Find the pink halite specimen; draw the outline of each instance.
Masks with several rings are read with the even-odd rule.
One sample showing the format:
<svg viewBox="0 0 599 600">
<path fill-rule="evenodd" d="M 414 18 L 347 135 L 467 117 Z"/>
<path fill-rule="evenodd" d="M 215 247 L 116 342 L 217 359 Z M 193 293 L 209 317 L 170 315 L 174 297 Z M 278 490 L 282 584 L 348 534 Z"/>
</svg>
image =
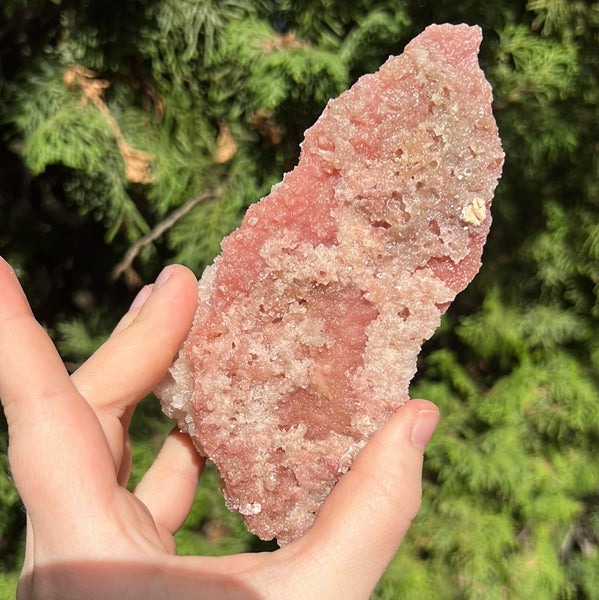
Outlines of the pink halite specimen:
<svg viewBox="0 0 599 600">
<path fill-rule="evenodd" d="M 249 529 L 261 537 L 285 543 L 307 531 L 326 496 L 366 442 L 408 398 L 408 388 L 423 341 L 433 334 L 450 302 L 476 274 L 491 221 L 489 206 L 502 168 L 503 154 L 491 108 L 492 91 L 476 61 L 481 34 L 478 27 L 442 25 L 429 27 L 406 47 L 402 56 L 390 58 L 376 74 L 363 76 L 351 89 L 329 103 L 318 122 L 306 132 L 299 164 L 260 202 L 249 208 L 241 227 L 222 242 L 222 253 L 199 281 L 199 304 L 192 330 L 159 390 L 165 412 L 190 434 L 200 452 L 216 464 L 228 507 L 243 514 Z"/>
</svg>

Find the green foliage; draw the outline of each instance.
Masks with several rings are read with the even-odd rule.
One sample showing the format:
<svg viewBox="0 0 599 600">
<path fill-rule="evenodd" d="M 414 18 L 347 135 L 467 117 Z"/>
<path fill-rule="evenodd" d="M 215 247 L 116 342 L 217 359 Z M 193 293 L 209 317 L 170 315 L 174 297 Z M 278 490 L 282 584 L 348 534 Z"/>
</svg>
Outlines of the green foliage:
<svg viewBox="0 0 599 600">
<path fill-rule="evenodd" d="M 79 364 L 94 353 L 100 345 L 106 341 L 107 337 L 105 330 L 106 325 L 101 318 L 101 314 L 98 313 L 85 320 L 81 318 L 75 318 L 69 321 L 62 321 L 57 324 L 54 336 L 57 348 L 64 360 L 70 360 L 77 364 Z"/>
<path fill-rule="evenodd" d="M 22 532 L 25 522 L 25 514 L 19 497 L 11 477 L 5 446 L 0 458 L 0 546 L 3 551 L 0 559 L 1 571 L 13 571 L 19 568 L 18 560 L 21 556 Z M 0 581 L 0 591 L 2 585 Z M 0 598 L 4 597 L 0 593 Z"/>
<path fill-rule="evenodd" d="M 15 592 L 18 580 L 19 571 L 14 571 L 6 573 L 0 572 L 0 597 L 4 600 L 12 600 L 15 596 Z"/>
<path fill-rule="evenodd" d="M 142 281 L 150 281 L 165 262 L 181 261 L 199 273 L 217 255 L 221 238 L 237 226 L 247 206 L 265 194 L 296 161 L 303 130 L 313 122 L 329 98 L 337 95 L 363 73 L 373 70 L 431 22 L 468 22 L 484 28 L 481 63 L 494 88 L 495 110 L 507 158 L 493 209 L 494 222 L 480 274 L 449 310 L 437 335 L 425 346 L 411 394 L 438 403 L 443 418 L 426 454 L 422 511 L 372 597 L 382 600 L 532 598 L 594 600 L 599 598 L 599 471 L 596 454 L 599 438 L 599 151 L 599 2 L 584 0 L 475 1 L 345 0 L 179 0 L 37 1 L 9 0 L 1 6 L 0 47 L 0 252 L 18 268 L 36 311 L 73 369 L 97 347 L 116 323 Z M 270 549 L 248 534 L 239 516 L 226 511 L 212 467 L 205 472 L 192 513 L 177 537 L 179 552 L 214 554 Z M 0 578 L 0 597 L 12 597 L 22 551 L 23 513 L 4 460 L 0 462 L 0 562 L 6 571 Z M 132 425 L 133 487 L 152 461 L 172 424 L 162 415 L 154 397 L 142 401 Z M 132 261 L 123 263 L 127 250 L 141 244 Z"/>
</svg>

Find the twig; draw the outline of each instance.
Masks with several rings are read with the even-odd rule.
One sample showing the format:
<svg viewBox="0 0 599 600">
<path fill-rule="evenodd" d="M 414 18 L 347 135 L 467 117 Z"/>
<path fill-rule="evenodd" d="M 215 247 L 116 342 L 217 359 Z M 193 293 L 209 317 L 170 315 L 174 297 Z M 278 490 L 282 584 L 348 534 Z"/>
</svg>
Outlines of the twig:
<svg viewBox="0 0 599 600">
<path fill-rule="evenodd" d="M 114 268 L 111 275 L 112 280 L 116 281 L 120 276 L 124 274 L 126 282 L 129 287 L 136 287 L 142 284 L 142 280 L 138 273 L 132 267 L 133 262 L 140 252 L 147 246 L 152 243 L 160 237 L 180 219 L 191 211 L 199 203 L 207 200 L 216 198 L 222 194 L 222 187 L 218 187 L 207 191 L 199 196 L 189 199 L 185 203 L 168 215 L 168 217 L 156 225 L 150 232 L 139 239 L 131 246 L 122 259 Z"/>
</svg>

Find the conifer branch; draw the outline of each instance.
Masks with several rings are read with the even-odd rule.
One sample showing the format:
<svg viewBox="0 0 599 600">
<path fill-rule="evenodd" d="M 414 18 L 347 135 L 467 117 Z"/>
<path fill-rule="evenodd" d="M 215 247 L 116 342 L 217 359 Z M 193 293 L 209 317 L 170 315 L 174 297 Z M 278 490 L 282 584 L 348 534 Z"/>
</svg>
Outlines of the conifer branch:
<svg viewBox="0 0 599 600">
<path fill-rule="evenodd" d="M 213 189 L 208 190 L 202 194 L 188 200 L 178 208 L 169 214 L 167 218 L 157 224 L 150 232 L 139 239 L 131 246 L 122 259 L 113 269 L 111 274 L 111 278 L 114 282 L 122 275 L 124 275 L 126 283 L 131 288 L 140 286 L 142 282 L 141 278 L 132 266 L 135 259 L 144 248 L 158 239 L 180 219 L 189 213 L 198 203 L 217 198 L 222 194 L 222 185 Z"/>
</svg>

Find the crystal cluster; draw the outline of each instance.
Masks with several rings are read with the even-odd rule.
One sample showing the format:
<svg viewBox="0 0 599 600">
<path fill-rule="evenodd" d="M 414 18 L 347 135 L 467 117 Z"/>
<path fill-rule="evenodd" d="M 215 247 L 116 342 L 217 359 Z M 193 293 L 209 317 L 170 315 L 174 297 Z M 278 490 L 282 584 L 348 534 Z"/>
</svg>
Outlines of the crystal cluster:
<svg viewBox="0 0 599 600">
<path fill-rule="evenodd" d="M 190 434 L 200 452 L 217 466 L 227 507 L 244 515 L 248 528 L 262 538 L 286 543 L 306 532 L 329 492 L 368 440 L 406 400 L 421 344 L 437 329 L 442 313 L 479 270 L 482 250 L 491 222 L 490 205 L 503 163 L 503 154 L 491 108 L 492 92 L 477 62 L 481 29 L 464 25 L 433 25 L 407 45 L 402 56 L 392 57 L 375 74 L 363 76 L 352 88 L 328 104 L 318 122 L 306 132 L 299 163 L 266 197 L 248 209 L 241 227 L 223 241 L 222 252 L 199 281 L 199 303 L 194 324 L 176 360 L 158 390 L 165 412 Z"/>
</svg>

